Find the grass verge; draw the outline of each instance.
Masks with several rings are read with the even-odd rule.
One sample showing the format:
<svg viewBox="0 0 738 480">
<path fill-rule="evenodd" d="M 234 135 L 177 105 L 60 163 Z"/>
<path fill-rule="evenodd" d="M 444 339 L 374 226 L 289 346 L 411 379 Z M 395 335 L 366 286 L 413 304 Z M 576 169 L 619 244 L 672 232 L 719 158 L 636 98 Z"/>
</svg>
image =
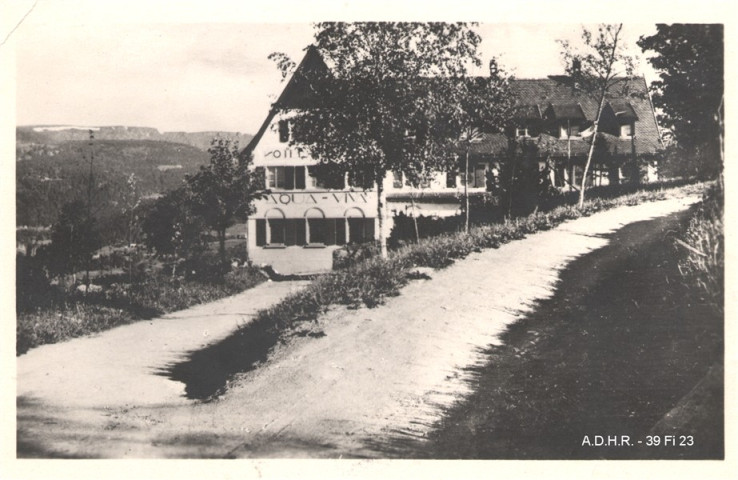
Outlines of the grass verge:
<svg viewBox="0 0 738 480">
<path fill-rule="evenodd" d="M 714 185 L 705 195 L 699 208 L 691 219 L 688 227 L 682 238 L 676 240 L 677 244 L 686 250 L 679 265 L 680 270 L 686 283 L 693 286 L 713 307 L 721 315 L 724 311 L 724 200 L 723 191 Z"/>
<path fill-rule="evenodd" d="M 168 274 L 156 273 L 137 283 L 112 283 L 106 286 L 103 293 L 91 293 L 86 296 L 64 294 L 60 292 L 49 292 L 50 302 L 43 306 L 17 314 L 16 331 L 16 354 L 20 355 L 35 347 L 106 330 L 121 325 L 179 310 L 198 304 L 210 302 L 248 289 L 266 280 L 255 268 L 240 268 L 225 275 L 221 281 L 198 281 L 179 278 L 172 279 Z"/>
</svg>

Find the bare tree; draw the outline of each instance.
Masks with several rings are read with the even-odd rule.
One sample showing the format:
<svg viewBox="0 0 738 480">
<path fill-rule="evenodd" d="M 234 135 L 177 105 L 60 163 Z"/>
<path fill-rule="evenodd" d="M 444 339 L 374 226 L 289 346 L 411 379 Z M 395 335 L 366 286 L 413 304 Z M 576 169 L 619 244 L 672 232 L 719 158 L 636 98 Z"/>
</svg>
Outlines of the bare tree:
<svg viewBox="0 0 738 480">
<path fill-rule="evenodd" d="M 563 49 L 562 54 L 567 74 L 571 77 L 575 88 L 580 90 L 597 102 L 597 109 L 594 122 L 592 127 L 591 138 L 587 159 L 581 181 L 579 200 L 579 208 L 583 207 L 587 177 L 595 149 L 595 143 L 598 135 L 600 118 L 608 95 L 618 87 L 627 88 L 628 78 L 632 76 L 635 63 L 633 57 L 627 54 L 622 43 L 621 36 L 623 25 L 600 24 L 595 33 L 586 28 L 582 29 L 581 44 L 575 47 L 565 40 L 559 41 Z"/>
</svg>

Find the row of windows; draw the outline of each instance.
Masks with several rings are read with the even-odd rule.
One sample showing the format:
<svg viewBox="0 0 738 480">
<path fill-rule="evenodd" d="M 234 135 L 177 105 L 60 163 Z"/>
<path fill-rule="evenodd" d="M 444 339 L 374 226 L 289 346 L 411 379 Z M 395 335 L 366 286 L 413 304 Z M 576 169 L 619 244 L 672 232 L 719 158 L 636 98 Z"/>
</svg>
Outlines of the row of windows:
<svg viewBox="0 0 738 480">
<path fill-rule="evenodd" d="M 580 125 L 560 125 L 559 128 L 558 135 L 560 139 L 566 139 L 574 137 L 578 138 L 582 134 Z M 630 124 L 619 125 L 619 131 L 609 131 L 606 133 L 615 134 L 619 134 L 620 137 L 628 138 L 634 136 L 635 125 L 631 122 Z M 515 127 L 515 137 L 527 137 L 536 136 L 530 127 Z"/>
<path fill-rule="evenodd" d="M 314 167 L 296 166 L 274 166 L 266 168 L 266 184 L 267 188 L 272 188 L 290 190 L 300 190 L 318 188 L 326 188 L 326 185 L 315 176 Z M 345 186 L 336 186 L 341 190 Z"/>
<path fill-rule="evenodd" d="M 572 137 L 579 137 L 581 133 L 580 125 L 559 125 L 559 138 L 564 139 Z M 291 134 L 291 123 L 287 120 L 281 120 L 279 123 L 279 140 L 283 143 L 289 142 Z M 619 134 L 622 137 L 632 137 L 634 134 L 635 126 L 632 122 L 628 124 L 620 125 Z M 528 127 L 515 127 L 515 137 L 531 137 L 531 131 Z M 397 187 L 398 180 L 395 180 L 395 188 L 401 188 L 402 184 L 400 179 Z M 614 134 L 615 132 L 609 132 Z"/>
<path fill-rule="evenodd" d="M 293 190 L 318 189 L 329 188 L 326 184 L 317 178 L 312 167 L 298 166 L 275 166 L 266 168 L 266 182 L 267 188 L 274 189 Z M 473 188 L 481 188 L 485 186 L 484 180 L 487 167 L 486 164 L 479 164 L 470 168 L 468 176 L 469 180 L 469 186 Z M 463 173 L 449 172 L 446 175 L 446 188 L 457 188 L 457 176 L 459 179 L 458 184 L 463 186 L 465 181 Z M 404 186 L 410 186 L 410 182 L 404 179 L 402 173 L 393 171 L 393 188 L 400 189 Z M 420 183 L 420 188 L 430 188 L 430 180 L 426 179 Z M 343 184 L 332 186 L 336 189 L 345 189 L 345 180 Z"/>
<path fill-rule="evenodd" d="M 256 246 L 296 246 L 319 245 L 344 245 L 348 243 L 364 243 L 374 239 L 374 219 L 360 218 L 302 218 L 298 219 L 256 219 Z"/>
</svg>

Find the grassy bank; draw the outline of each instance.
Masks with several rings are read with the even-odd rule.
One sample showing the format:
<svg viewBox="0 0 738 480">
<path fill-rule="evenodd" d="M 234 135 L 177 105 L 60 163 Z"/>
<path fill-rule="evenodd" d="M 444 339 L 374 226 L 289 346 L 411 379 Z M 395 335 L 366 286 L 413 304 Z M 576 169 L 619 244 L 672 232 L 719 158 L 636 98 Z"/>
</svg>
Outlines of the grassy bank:
<svg viewBox="0 0 738 480">
<path fill-rule="evenodd" d="M 408 245 L 392 252 L 387 259 L 374 257 L 342 270 L 319 277 L 303 290 L 269 309 L 260 312 L 254 320 L 230 337 L 199 352 L 188 361 L 174 367 L 172 375 L 188 385 L 188 396 L 205 399 L 222 392 L 229 377 L 236 373 L 250 370 L 268 356 L 268 351 L 274 344 L 285 341 L 292 336 L 318 336 L 322 333 L 314 330 L 313 322 L 332 305 L 346 305 L 350 308 L 373 307 L 382 303 L 386 297 L 398 295 L 402 287 L 413 278 L 419 276 L 413 270 L 419 267 L 443 268 L 473 252 L 488 248 L 496 248 L 503 244 L 541 230 L 547 230 L 567 220 L 589 215 L 605 209 L 703 192 L 705 184 L 695 184 L 670 189 L 642 191 L 614 198 L 595 198 L 586 202 L 582 210 L 572 205 L 562 206 L 504 223 L 473 227 L 468 234 L 457 232 L 421 240 L 418 244 Z M 216 370 L 208 364 L 216 364 L 222 369 L 219 378 L 194 383 L 195 372 Z"/>
<path fill-rule="evenodd" d="M 684 281 L 694 290 L 700 292 L 701 296 L 721 315 L 724 310 L 724 198 L 723 191 L 716 186 L 707 192 L 702 203 L 691 219 L 688 227 L 681 239 L 677 239 L 677 245 L 684 250 L 681 255 L 680 270 L 684 277 Z"/>
<path fill-rule="evenodd" d="M 251 268 L 239 268 L 225 275 L 222 279 L 206 281 L 186 280 L 179 277 L 174 278 L 162 273 L 153 273 L 146 278 L 133 283 L 126 283 L 125 275 L 102 278 L 96 281 L 105 283 L 101 292 L 86 295 L 65 291 L 59 286 L 46 286 L 46 290 L 22 303 L 36 306 L 17 313 L 16 334 L 16 354 L 20 355 L 35 347 L 106 330 L 117 326 L 155 317 L 159 315 L 179 310 L 198 304 L 210 302 L 248 289 L 266 280 L 261 273 Z"/>
</svg>

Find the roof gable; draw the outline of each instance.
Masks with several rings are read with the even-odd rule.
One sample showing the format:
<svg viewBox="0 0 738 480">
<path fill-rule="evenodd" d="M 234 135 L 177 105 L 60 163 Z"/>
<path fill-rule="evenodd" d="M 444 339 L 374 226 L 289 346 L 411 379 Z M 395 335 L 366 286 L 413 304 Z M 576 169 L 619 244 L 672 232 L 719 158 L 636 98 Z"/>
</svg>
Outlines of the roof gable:
<svg viewBox="0 0 738 480">
<path fill-rule="evenodd" d="M 329 74 L 329 70 L 322 57 L 315 46 L 311 45 L 307 49 L 305 56 L 295 70 L 290 80 L 275 103 L 275 107 L 282 109 L 297 109 L 316 107 L 319 99 L 314 88 L 314 82 L 320 78 L 324 78 Z"/>
</svg>

